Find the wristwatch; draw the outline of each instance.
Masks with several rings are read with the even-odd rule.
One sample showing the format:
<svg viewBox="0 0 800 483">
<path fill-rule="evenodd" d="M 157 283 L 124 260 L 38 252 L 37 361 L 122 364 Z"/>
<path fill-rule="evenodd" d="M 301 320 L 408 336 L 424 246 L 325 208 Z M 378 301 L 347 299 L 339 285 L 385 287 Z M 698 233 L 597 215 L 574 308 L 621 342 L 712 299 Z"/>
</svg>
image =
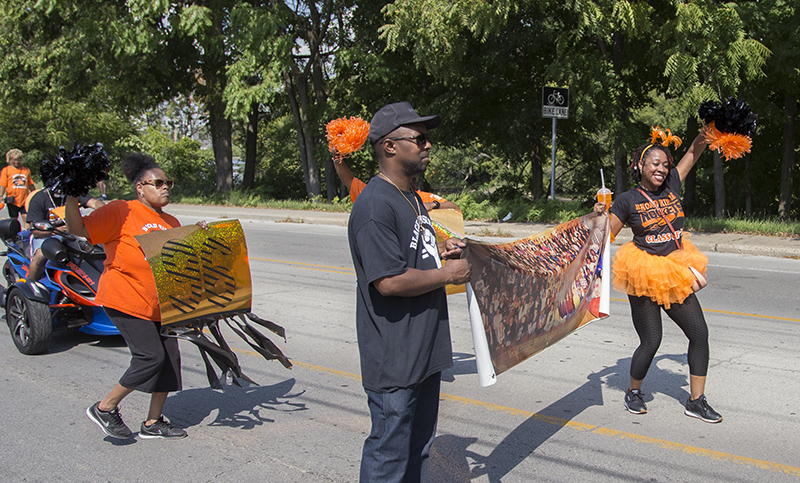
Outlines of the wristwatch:
<svg viewBox="0 0 800 483">
<path fill-rule="evenodd" d="M 434 208 L 432 209 L 439 209 L 440 207 L 440 203 L 436 200 L 431 201 L 434 203 Z"/>
</svg>

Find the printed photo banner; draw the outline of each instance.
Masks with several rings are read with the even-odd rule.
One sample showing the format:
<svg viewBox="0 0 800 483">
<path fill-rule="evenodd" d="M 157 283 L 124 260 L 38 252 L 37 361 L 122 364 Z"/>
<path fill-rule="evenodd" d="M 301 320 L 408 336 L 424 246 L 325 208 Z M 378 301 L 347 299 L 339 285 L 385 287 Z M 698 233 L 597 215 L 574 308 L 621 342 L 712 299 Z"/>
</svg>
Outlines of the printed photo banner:
<svg viewBox="0 0 800 483">
<path fill-rule="evenodd" d="M 193 224 L 168 230 L 150 232 L 136 237 L 150 265 L 156 284 L 161 308 L 162 326 L 189 323 L 198 319 L 249 312 L 251 308 L 252 289 L 246 243 L 241 225 L 238 220 L 225 220 L 208 223 L 207 230 Z"/>
<path fill-rule="evenodd" d="M 610 299 L 609 219 L 607 214 L 593 213 L 562 224 L 530 237 L 507 243 L 493 244 L 467 239 L 465 255 L 472 265 L 472 275 L 466 289 L 480 385 L 484 387 L 495 383 L 498 375 L 562 339 L 570 333 L 594 320 L 608 316 Z"/>
</svg>

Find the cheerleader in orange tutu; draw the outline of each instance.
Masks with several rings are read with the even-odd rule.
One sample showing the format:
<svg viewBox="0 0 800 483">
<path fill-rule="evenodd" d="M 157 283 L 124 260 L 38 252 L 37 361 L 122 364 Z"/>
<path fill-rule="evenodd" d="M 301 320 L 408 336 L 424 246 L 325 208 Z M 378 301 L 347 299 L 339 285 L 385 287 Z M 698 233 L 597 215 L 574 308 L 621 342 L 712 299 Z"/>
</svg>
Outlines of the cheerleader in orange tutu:
<svg viewBox="0 0 800 483">
<path fill-rule="evenodd" d="M 709 360 L 708 328 L 693 287 L 697 279 L 688 266 L 694 267 L 704 278 L 708 259 L 690 241 L 683 232 L 684 214 L 679 197 L 682 182 L 693 167 L 708 142 L 702 134 L 698 135 L 687 152 L 675 167 L 668 144 L 680 145 L 680 139 L 655 127 L 652 142 L 639 147 L 632 156 L 631 173 L 639 185 L 617 197 L 610 209 L 610 223 L 612 235 L 617 235 L 625 223 L 631 227 L 634 236 L 632 241 L 619 248 L 613 260 L 613 285 L 628 294 L 634 326 L 641 343 L 632 356 L 630 372 L 630 385 L 624 399 L 626 409 L 633 414 L 643 414 L 647 411 L 642 395 L 641 386 L 662 339 L 661 309 L 681 328 L 689 340 L 688 355 L 691 394 L 685 408 L 685 414 L 713 424 L 723 419 L 708 403 L 704 394 L 705 382 Z M 594 211 L 605 212 L 605 204 L 597 203 Z"/>
</svg>

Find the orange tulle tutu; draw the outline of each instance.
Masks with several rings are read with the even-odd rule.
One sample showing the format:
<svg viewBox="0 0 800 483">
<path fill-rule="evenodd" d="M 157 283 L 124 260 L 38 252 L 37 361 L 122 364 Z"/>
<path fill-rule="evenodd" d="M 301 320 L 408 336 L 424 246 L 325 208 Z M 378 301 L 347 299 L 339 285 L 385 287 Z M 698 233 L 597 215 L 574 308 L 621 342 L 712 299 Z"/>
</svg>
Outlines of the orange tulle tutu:
<svg viewBox="0 0 800 483">
<path fill-rule="evenodd" d="M 709 259 L 691 243 L 688 234 L 683 234 L 683 250 L 675 250 L 667 256 L 652 255 L 636 247 L 633 242 L 628 242 L 619 248 L 613 259 L 612 280 L 614 286 L 617 290 L 636 296 L 646 296 L 668 309 L 671 304 L 683 302 L 693 291 L 692 286 L 696 278 L 687 266 L 692 266 L 705 276 Z"/>
</svg>

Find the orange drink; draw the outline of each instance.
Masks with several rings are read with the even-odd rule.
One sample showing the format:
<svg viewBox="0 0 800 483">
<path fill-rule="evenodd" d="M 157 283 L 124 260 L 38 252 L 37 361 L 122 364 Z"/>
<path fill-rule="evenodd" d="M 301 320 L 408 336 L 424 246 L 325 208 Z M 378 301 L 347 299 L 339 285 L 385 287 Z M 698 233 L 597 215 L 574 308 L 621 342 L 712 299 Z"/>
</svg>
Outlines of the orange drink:
<svg viewBox="0 0 800 483">
<path fill-rule="evenodd" d="M 597 201 L 605 204 L 607 209 L 610 207 L 612 200 L 612 191 L 609 189 L 604 187 L 597 191 Z"/>
</svg>

